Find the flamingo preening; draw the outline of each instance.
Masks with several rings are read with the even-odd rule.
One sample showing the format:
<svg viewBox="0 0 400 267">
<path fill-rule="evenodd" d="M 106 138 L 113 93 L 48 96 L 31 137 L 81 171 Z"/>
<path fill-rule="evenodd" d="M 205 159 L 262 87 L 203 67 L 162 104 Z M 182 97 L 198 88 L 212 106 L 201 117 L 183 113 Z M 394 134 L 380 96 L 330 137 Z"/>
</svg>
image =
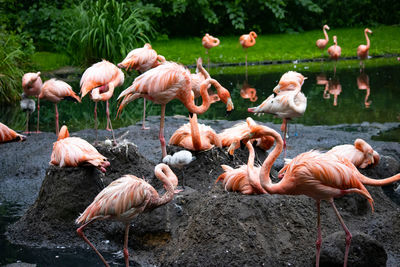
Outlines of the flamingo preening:
<svg viewBox="0 0 400 267">
<path fill-rule="evenodd" d="M 240 36 L 239 41 L 245 51 L 245 60 L 246 72 L 247 70 L 247 48 L 254 46 L 256 42 L 257 34 L 253 31 L 252 31 L 248 34 L 244 34 Z"/>
<path fill-rule="evenodd" d="M 218 46 L 220 44 L 220 40 L 219 39 L 212 36 L 207 33 L 206 33 L 204 37 L 202 39 L 202 44 L 203 46 L 206 50 L 207 57 L 208 63 L 208 70 L 210 66 L 209 54 L 209 50 L 214 47 Z"/>
</svg>

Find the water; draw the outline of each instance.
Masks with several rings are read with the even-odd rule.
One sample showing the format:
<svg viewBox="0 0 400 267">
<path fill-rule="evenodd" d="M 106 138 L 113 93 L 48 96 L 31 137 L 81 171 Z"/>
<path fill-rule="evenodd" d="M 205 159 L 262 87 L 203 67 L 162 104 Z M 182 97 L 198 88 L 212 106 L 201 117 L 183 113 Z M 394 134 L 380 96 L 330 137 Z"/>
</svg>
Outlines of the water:
<svg viewBox="0 0 400 267">
<path fill-rule="evenodd" d="M 312 62 L 299 64 L 295 63 L 282 65 L 249 66 L 246 74 L 245 66 L 210 69 L 210 74 L 229 90 L 235 105 L 235 110 L 229 117 L 225 117 L 225 104 L 216 102 L 205 114 L 198 116 L 202 119 L 217 119 L 240 120 L 250 116 L 246 108 L 258 105 L 269 96 L 283 73 L 290 70 L 298 71 L 307 77 L 302 89 L 308 100 L 307 109 L 303 116 L 293 121 L 307 125 L 328 125 L 347 124 L 367 122 L 400 122 L 400 110 L 397 102 L 400 97 L 400 66 L 394 58 L 382 58 L 367 61 L 365 70 L 360 72 L 358 61 L 339 61 L 335 72 L 333 62 Z M 62 248 L 53 249 L 33 248 L 12 245 L 5 239 L 4 234 L 7 226 L 17 220 L 23 211 L 20 207 L 12 203 L 0 203 L 0 265 L 18 261 L 35 263 L 39 266 L 102 266 L 97 257 L 90 251 Z M 93 115 L 94 103 L 86 96 L 81 105 L 65 101 L 59 104 L 60 124 L 67 124 L 72 132 L 94 126 Z M 0 121 L 17 130 L 23 130 L 25 126 L 25 116 L 19 107 L 0 106 Z M 113 119 L 114 128 L 127 126 L 141 120 L 143 107 L 143 102 L 139 99 L 129 104 L 120 119 Z M 45 101 L 41 101 L 41 115 L 40 123 L 42 131 L 54 131 L 54 105 Z M 167 105 L 166 114 L 170 116 L 178 114 L 187 115 L 187 109 L 178 101 L 174 101 Z M 117 104 L 115 99 L 122 90 L 131 84 L 134 76 L 127 78 L 125 84 L 117 90 L 110 104 L 112 118 L 116 115 Z M 399 142 L 399 128 L 373 138 L 377 140 L 390 140 Z M 100 124 L 98 128 L 105 128 L 105 103 L 98 103 Z M 160 109 L 159 105 L 147 103 L 147 115 L 160 115 Z M 255 118 L 259 120 L 280 123 L 281 120 L 270 115 Z M 117 256 L 104 253 L 107 259 L 123 264 L 123 260 Z M 36 111 L 30 118 L 31 129 L 35 129 L 36 121 Z M 79 91 L 79 80 L 71 83 L 75 91 Z M 363 82 L 367 84 L 359 87 Z"/>
</svg>

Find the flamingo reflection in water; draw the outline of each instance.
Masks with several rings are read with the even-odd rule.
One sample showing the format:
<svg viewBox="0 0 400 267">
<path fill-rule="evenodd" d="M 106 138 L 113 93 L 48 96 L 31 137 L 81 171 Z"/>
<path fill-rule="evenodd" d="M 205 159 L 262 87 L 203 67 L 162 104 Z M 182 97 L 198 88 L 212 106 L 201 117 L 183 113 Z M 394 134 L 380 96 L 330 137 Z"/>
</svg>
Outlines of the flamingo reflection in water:
<svg viewBox="0 0 400 267">
<path fill-rule="evenodd" d="M 334 79 L 327 81 L 329 82 L 325 85 L 325 89 L 323 93 L 323 98 L 325 99 L 329 99 L 331 94 L 332 95 L 334 96 L 333 106 L 337 106 L 338 97 L 342 91 L 342 87 L 340 82 L 338 78 L 332 78 Z"/>
<path fill-rule="evenodd" d="M 357 85 L 359 90 L 366 90 L 366 94 L 364 100 L 364 102 L 365 108 L 369 108 L 372 102 L 373 101 L 368 101 L 368 99 L 370 95 L 370 88 L 369 77 L 365 72 L 361 72 L 359 76 L 357 78 Z"/>
<path fill-rule="evenodd" d="M 240 90 L 240 96 L 244 99 L 248 99 L 252 102 L 253 102 L 257 101 L 258 97 L 257 96 L 257 92 L 255 88 L 251 87 L 251 85 L 249 85 L 247 80 L 245 80 L 241 89 Z"/>
</svg>

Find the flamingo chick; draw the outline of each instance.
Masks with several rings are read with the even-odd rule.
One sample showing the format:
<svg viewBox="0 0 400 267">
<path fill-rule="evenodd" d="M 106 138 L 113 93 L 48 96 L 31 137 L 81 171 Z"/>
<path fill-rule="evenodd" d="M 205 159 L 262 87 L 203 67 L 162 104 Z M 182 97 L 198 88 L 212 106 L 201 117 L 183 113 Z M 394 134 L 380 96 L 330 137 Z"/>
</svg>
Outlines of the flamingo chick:
<svg viewBox="0 0 400 267">
<path fill-rule="evenodd" d="M 212 149 L 215 145 L 222 148 L 221 141 L 215 131 L 209 126 L 202 124 L 198 124 L 197 119 L 197 114 L 193 114 L 191 118 L 189 123 L 183 125 L 178 129 L 174 133 L 171 137 L 169 141 L 169 145 L 175 145 L 183 147 L 186 149 L 194 151 L 204 151 Z"/>
<path fill-rule="evenodd" d="M 58 137 L 59 131 L 59 115 L 57 107 L 57 103 L 64 99 L 80 102 L 81 100 L 72 89 L 70 85 L 63 81 L 54 79 L 51 79 L 43 83 L 39 97 L 41 99 L 45 99 L 54 103 L 55 105 L 56 134 Z"/>
<path fill-rule="evenodd" d="M 126 89 L 119 95 L 118 99 L 124 97 L 118 109 L 119 114 L 128 103 L 138 98 L 143 97 L 149 99 L 155 103 L 161 104 L 160 128 L 159 137 L 162 149 L 162 159 L 167 155 L 164 133 L 165 107 L 167 103 L 176 98 L 180 100 L 190 112 L 200 114 L 204 113 L 210 107 L 210 98 L 207 89 L 210 84 L 214 85 L 221 101 L 225 103 L 228 112 L 232 111 L 234 107 L 228 90 L 223 87 L 215 79 L 207 79 L 202 82 L 200 88 L 200 92 L 203 102 L 201 106 L 195 106 L 192 88 L 192 80 L 189 70 L 183 66 L 173 62 L 167 62 L 144 73 L 135 79 L 132 85 Z"/>
<path fill-rule="evenodd" d="M 107 121 L 106 130 L 112 131 L 112 133 L 114 144 L 116 143 L 109 112 L 109 100 L 113 95 L 114 89 L 124 83 L 124 75 L 122 71 L 117 67 L 113 64 L 105 60 L 94 64 L 92 66 L 85 70 L 80 81 L 82 99 L 86 94 L 90 93 L 90 98 L 95 102 L 94 117 L 95 122 L 96 142 L 97 140 L 97 101 L 106 101 L 106 111 Z"/>
<path fill-rule="evenodd" d="M 166 61 L 162 55 L 158 55 L 156 51 L 152 47 L 149 43 L 146 43 L 143 48 L 137 48 L 129 52 L 125 59 L 120 63 L 118 65 L 119 68 L 123 68 L 128 71 L 131 69 L 138 71 L 139 75 L 150 69 L 158 66 Z M 144 97 L 144 103 L 142 125 L 143 130 L 150 129 L 145 126 L 146 100 Z"/>
<path fill-rule="evenodd" d="M 193 156 L 191 152 L 187 150 L 183 150 L 176 152 L 171 156 L 172 155 L 168 155 L 162 159 L 163 163 L 167 164 L 172 167 L 180 169 L 182 173 L 182 185 L 184 189 L 185 181 L 185 177 L 183 169 L 184 166 L 188 165 L 197 158 Z"/>
<path fill-rule="evenodd" d="M 15 141 L 25 141 L 26 139 L 26 137 L 17 133 L 4 124 L 0 122 L 0 143 L 3 143 Z"/>
<path fill-rule="evenodd" d="M 165 205 L 173 199 L 178 180 L 176 176 L 166 164 L 160 163 L 154 169 L 155 176 L 163 183 L 166 191 L 163 196 L 159 196 L 158 192 L 147 182 L 133 175 L 126 175 L 112 182 L 97 195 L 94 200 L 76 220 L 76 224 L 83 224 L 77 230 L 77 234 L 95 251 L 105 265 L 109 266 L 101 254 L 87 238 L 83 231 L 88 225 L 97 220 L 111 219 L 119 221 L 125 224 L 124 247 L 125 266 L 129 266 L 128 238 L 130 222 L 141 213 L 149 212 L 160 206 Z"/>
<path fill-rule="evenodd" d="M 22 111 L 26 112 L 26 126 L 25 133 L 29 133 L 29 120 L 30 114 L 32 114 L 35 110 L 35 104 L 34 100 L 31 99 L 26 96 L 24 92 L 21 96 L 20 106 L 22 110 Z"/>
<path fill-rule="evenodd" d="M 106 172 L 106 168 L 111 164 L 107 160 L 107 158 L 100 154 L 95 147 L 94 147 L 85 140 L 78 137 L 69 137 L 68 127 L 64 125 L 61 129 L 57 141 L 53 145 L 53 151 L 52 151 L 50 164 L 53 165 L 63 167 L 75 167 L 83 165 L 91 165 L 97 168 L 104 173 Z"/>
<path fill-rule="evenodd" d="M 36 96 L 38 101 L 37 106 L 38 113 L 37 122 L 37 132 L 39 132 L 39 120 L 40 100 L 39 96 L 40 94 L 41 88 L 43 84 L 43 83 L 40 77 L 41 72 L 36 72 L 38 73 L 25 73 L 23 77 L 22 78 L 22 86 L 24 91 L 24 95 L 27 96 Z"/>
</svg>

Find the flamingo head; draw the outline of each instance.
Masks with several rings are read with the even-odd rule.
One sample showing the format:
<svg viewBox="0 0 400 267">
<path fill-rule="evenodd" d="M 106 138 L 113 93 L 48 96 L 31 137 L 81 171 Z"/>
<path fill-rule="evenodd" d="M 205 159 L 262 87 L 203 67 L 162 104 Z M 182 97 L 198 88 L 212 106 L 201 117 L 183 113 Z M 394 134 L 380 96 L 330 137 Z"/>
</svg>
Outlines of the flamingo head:
<svg viewBox="0 0 400 267">
<path fill-rule="evenodd" d="M 69 133 L 68 129 L 66 125 L 63 125 L 60 130 L 59 133 L 57 141 L 58 141 L 65 138 L 69 137 Z"/>
<path fill-rule="evenodd" d="M 328 25 L 324 25 L 323 28 L 329 30 L 330 30 L 329 26 Z"/>
<path fill-rule="evenodd" d="M 336 46 L 337 44 L 337 36 L 335 36 L 337 35 L 333 36 L 333 41 Z"/>
<path fill-rule="evenodd" d="M 254 38 L 257 38 L 257 34 L 253 31 L 252 31 L 248 34 L 250 35 Z"/>
<path fill-rule="evenodd" d="M 226 104 L 226 108 L 227 112 L 231 112 L 234 108 L 234 105 L 229 92 L 227 89 L 221 86 L 218 88 L 217 89 L 218 95 L 221 101 Z"/>
<path fill-rule="evenodd" d="M 152 49 L 152 46 L 148 43 L 147 42 L 144 46 L 144 48 Z"/>
<path fill-rule="evenodd" d="M 368 28 L 367 27 L 364 31 L 367 33 L 372 34 L 373 32 Z"/>
</svg>

